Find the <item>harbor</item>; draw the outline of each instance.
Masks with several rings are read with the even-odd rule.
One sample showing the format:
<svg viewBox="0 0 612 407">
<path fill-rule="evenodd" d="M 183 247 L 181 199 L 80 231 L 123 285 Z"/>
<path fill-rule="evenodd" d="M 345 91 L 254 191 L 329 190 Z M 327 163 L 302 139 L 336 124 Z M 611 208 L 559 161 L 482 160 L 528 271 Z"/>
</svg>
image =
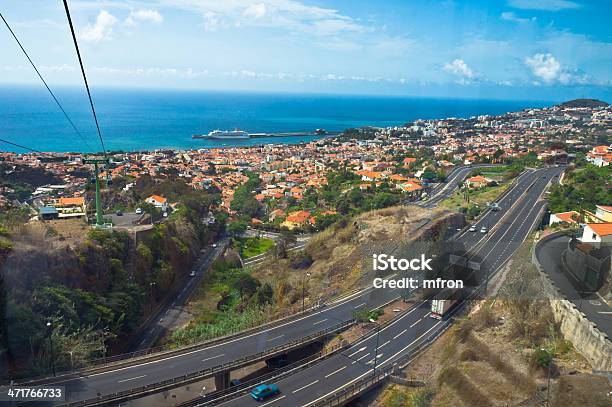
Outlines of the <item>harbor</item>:
<svg viewBox="0 0 612 407">
<path fill-rule="evenodd" d="M 293 137 L 316 136 L 333 136 L 342 133 L 338 131 L 327 131 L 323 129 L 317 129 L 313 131 L 291 132 L 278 132 L 256 133 L 250 133 L 237 129 L 229 131 L 225 130 L 214 130 L 206 134 L 195 134 L 191 137 L 194 139 L 246 139 L 257 138 L 280 137 Z"/>
</svg>

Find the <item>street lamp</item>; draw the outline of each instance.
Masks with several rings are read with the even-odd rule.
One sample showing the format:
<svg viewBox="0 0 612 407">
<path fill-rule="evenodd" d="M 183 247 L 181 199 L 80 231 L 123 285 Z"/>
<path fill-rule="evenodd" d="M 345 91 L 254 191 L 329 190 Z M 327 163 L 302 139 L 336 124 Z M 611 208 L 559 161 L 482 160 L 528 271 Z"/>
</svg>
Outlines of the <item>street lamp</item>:
<svg viewBox="0 0 612 407">
<path fill-rule="evenodd" d="M 68 354 L 69 352 L 70 357 L 71 371 L 74 370 L 73 359 L 73 355 L 74 351 L 70 350 L 72 351 L 67 351 Z"/>
<path fill-rule="evenodd" d="M 548 363 L 547 384 L 547 390 L 546 405 L 550 407 L 550 390 L 551 372 L 551 368 L 553 363 L 554 357 L 551 353 L 551 357 Z M 546 351 L 546 349 L 542 348 L 539 349 L 542 351 Z"/>
<path fill-rule="evenodd" d="M 150 312 L 152 312 L 153 308 L 153 286 L 157 285 L 156 284 L 156 282 L 150 282 L 149 285 L 150 289 L 149 290 L 149 304 Z"/>
<path fill-rule="evenodd" d="M 48 330 L 49 343 L 50 347 L 50 353 L 52 365 L 52 370 L 54 378 L 56 376 L 55 363 L 53 347 L 52 332 L 52 325 L 50 321 L 48 321 L 46 325 Z"/>
<path fill-rule="evenodd" d="M 378 356 L 379 340 L 380 326 L 373 318 L 370 318 L 369 321 L 375 324 L 376 324 L 377 329 L 376 334 L 376 341 L 375 352 L 373 368 L 373 373 L 375 374 L 376 373 L 376 369 Z"/>
<path fill-rule="evenodd" d="M 310 273 L 306 273 L 302 280 L 302 312 L 304 312 L 305 306 L 305 290 L 306 278 L 310 277 L 311 274 Z"/>
</svg>

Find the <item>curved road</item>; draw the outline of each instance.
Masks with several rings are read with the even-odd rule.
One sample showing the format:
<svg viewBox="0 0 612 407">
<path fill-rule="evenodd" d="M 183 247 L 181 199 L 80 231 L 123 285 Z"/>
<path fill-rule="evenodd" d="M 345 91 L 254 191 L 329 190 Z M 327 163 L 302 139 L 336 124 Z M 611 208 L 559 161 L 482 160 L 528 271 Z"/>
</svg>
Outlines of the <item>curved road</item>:
<svg viewBox="0 0 612 407">
<path fill-rule="evenodd" d="M 604 333 L 610 338 L 612 338 L 612 310 L 603 299 L 599 297 L 597 293 L 581 291 L 580 285 L 572 275 L 567 270 L 562 260 L 570 238 L 567 236 L 559 236 L 536 246 L 536 256 L 542 267 L 550 279 L 560 291 L 566 299 L 572 302 L 576 307 L 579 310 Z"/>
<path fill-rule="evenodd" d="M 399 296 L 397 291 L 367 288 L 337 303 L 291 321 L 205 348 L 153 361 L 145 361 L 139 364 L 58 382 L 66 387 L 67 401 L 71 402 L 94 397 L 99 393 L 103 395 L 130 389 L 215 366 L 254 354 L 325 329 L 352 318 L 353 310 L 363 308 L 373 309 Z M 502 212 L 486 212 L 477 223 L 477 227 L 498 224 L 497 228 L 486 234 L 465 232 L 457 238 L 469 248 L 480 244 L 479 255 L 492 268 L 498 267 L 518 248 L 533 226 L 544 203 L 538 200 L 551 177 L 563 171 L 559 167 L 528 172 L 522 175 L 514 188 L 499 201 Z M 380 343 L 390 340 L 382 365 L 409 351 L 412 341 L 418 337 L 418 333 L 434 327 L 439 322 L 427 317 L 430 309 L 426 304 L 396 321 L 381 333 Z M 311 381 L 317 379 L 331 384 L 312 387 L 321 390 L 304 392 L 300 395 L 314 396 L 333 389 L 335 381 L 346 383 L 362 374 L 357 363 L 328 377 L 334 380 L 326 380 L 323 367 L 329 365 L 341 367 L 338 359 L 347 356 L 342 354 L 304 371 L 310 371 Z M 307 384 L 297 376 L 286 379 L 303 385 Z M 285 392 L 292 387 L 282 382 L 281 389 Z M 405 332 L 393 339 L 399 330 Z"/>
</svg>

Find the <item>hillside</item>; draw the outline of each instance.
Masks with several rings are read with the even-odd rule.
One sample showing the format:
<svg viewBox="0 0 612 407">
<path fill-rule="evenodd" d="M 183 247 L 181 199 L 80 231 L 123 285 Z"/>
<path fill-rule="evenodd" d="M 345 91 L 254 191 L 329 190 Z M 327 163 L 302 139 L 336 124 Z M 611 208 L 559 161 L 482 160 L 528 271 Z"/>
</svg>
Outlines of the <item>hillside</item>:
<svg viewBox="0 0 612 407">
<path fill-rule="evenodd" d="M 375 253 L 382 253 L 400 255 L 410 243 L 422 238 L 433 241 L 439 232 L 450 223 L 459 226 L 463 225 L 464 220 L 463 215 L 444 210 L 430 210 L 414 206 L 404 206 L 377 210 L 359 215 L 347 221 L 341 221 L 324 231 L 314 236 L 308 243 L 303 252 L 293 252 L 286 258 L 277 259 L 263 264 L 254 271 L 254 275 L 264 280 L 268 279 L 276 282 L 280 289 L 274 291 L 279 293 L 278 300 L 287 306 L 300 301 L 303 287 L 307 304 L 326 299 L 338 294 L 370 284 L 373 278 L 371 256 Z"/>
<path fill-rule="evenodd" d="M 606 107 L 610 105 L 606 102 L 595 99 L 575 99 L 573 100 L 567 101 L 560 104 L 559 103 L 559 107 L 564 108 L 589 108 Z"/>
<path fill-rule="evenodd" d="M 607 378 L 591 374 L 591 366 L 561 334 L 555 322 L 550 305 L 542 292 L 538 274 L 531 262 L 530 242 L 519 250 L 507 267 L 506 277 L 494 299 L 473 301 L 469 315 L 456 315 L 456 323 L 402 372 L 406 378 L 423 381 L 424 387 L 407 387 L 399 385 L 387 385 L 381 393 L 369 395 L 373 400 L 364 400 L 362 405 L 381 407 L 418 406 L 445 407 L 468 406 L 472 407 L 541 406 L 549 393 L 551 398 L 551 406 L 577 407 L 588 406 L 601 407 L 609 405 L 607 393 L 610 389 Z M 548 372 L 551 376 L 550 392 L 548 386 Z"/>
</svg>

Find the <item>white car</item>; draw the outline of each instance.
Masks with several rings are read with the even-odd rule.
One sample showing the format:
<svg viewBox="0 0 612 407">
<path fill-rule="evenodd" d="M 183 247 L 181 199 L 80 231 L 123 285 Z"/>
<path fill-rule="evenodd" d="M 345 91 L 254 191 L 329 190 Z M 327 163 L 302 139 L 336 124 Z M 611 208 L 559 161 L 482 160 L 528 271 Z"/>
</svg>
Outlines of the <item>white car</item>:
<svg viewBox="0 0 612 407">
<path fill-rule="evenodd" d="M 487 233 L 487 228 L 483 226 L 482 228 L 481 226 L 480 232 L 483 233 Z"/>
<path fill-rule="evenodd" d="M 470 232 L 475 232 L 476 230 L 475 226 L 471 226 L 469 229 Z"/>
<path fill-rule="evenodd" d="M 195 277 L 196 273 L 195 269 L 194 271 L 193 269 L 190 274 L 190 277 Z"/>
<path fill-rule="evenodd" d="M 142 214 L 142 208 L 136 208 L 135 213 L 138 214 Z"/>
<path fill-rule="evenodd" d="M 217 244 L 215 243 L 211 245 L 213 246 L 211 247 L 216 248 L 217 246 Z"/>
</svg>

